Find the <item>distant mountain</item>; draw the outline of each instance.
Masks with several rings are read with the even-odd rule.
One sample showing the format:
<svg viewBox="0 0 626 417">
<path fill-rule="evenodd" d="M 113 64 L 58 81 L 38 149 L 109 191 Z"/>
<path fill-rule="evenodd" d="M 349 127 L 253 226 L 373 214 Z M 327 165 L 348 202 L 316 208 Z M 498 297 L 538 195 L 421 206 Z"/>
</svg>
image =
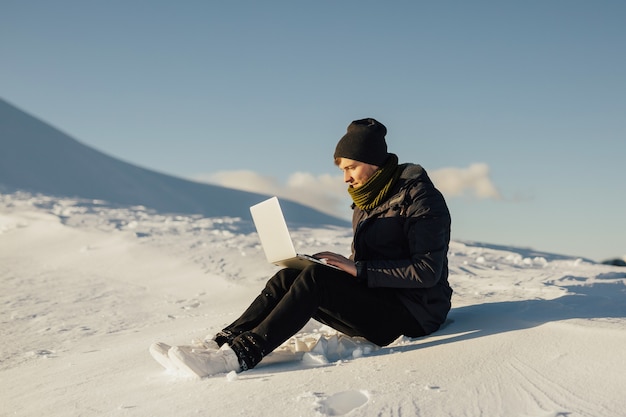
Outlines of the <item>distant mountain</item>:
<svg viewBox="0 0 626 417">
<path fill-rule="evenodd" d="M 142 205 L 165 213 L 199 214 L 209 217 L 231 216 L 250 220 L 249 207 L 269 196 L 185 180 L 138 167 L 109 156 L 82 144 L 64 133 L 0 99 L 0 192 L 11 192 L 20 190 L 50 195 L 104 200 L 118 205 Z M 315 225 L 327 225 L 348 226 L 345 220 L 327 215 L 311 208 L 291 201 L 281 200 L 285 216 L 292 223 Z"/>
</svg>

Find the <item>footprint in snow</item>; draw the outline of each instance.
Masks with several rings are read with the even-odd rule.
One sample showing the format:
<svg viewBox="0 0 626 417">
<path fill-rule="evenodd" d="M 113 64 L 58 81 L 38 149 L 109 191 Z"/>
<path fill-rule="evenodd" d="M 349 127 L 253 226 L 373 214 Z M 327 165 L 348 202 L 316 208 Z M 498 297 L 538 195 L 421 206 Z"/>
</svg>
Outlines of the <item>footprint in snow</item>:
<svg viewBox="0 0 626 417">
<path fill-rule="evenodd" d="M 319 406 L 318 411 L 327 416 L 339 416 L 344 415 L 355 409 L 364 405 L 369 401 L 369 397 L 363 391 L 351 390 L 337 393 L 329 397 L 318 402 Z"/>
</svg>

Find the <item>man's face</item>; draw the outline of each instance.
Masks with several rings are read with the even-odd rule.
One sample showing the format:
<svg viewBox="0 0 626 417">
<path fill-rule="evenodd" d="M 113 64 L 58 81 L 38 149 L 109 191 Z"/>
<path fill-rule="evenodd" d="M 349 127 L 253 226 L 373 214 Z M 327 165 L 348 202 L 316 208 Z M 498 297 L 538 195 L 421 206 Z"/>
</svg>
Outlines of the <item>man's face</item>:
<svg viewBox="0 0 626 417">
<path fill-rule="evenodd" d="M 352 188 L 357 188 L 365 184 L 378 169 L 380 167 L 358 161 L 345 158 L 338 158 L 337 165 L 344 173 L 344 182 L 348 183 Z"/>
</svg>

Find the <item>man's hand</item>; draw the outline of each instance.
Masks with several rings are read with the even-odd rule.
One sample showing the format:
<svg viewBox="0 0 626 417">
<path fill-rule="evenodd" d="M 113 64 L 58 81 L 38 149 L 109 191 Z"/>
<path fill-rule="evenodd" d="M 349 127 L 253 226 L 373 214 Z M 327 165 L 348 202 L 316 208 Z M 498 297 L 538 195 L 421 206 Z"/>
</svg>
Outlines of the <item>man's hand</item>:
<svg viewBox="0 0 626 417">
<path fill-rule="evenodd" d="M 355 277 L 356 277 L 357 273 L 355 262 L 351 260 L 342 255 L 331 252 L 321 252 L 313 255 L 312 256 L 318 259 L 324 260 L 327 264 L 335 266 Z"/>
</svg>

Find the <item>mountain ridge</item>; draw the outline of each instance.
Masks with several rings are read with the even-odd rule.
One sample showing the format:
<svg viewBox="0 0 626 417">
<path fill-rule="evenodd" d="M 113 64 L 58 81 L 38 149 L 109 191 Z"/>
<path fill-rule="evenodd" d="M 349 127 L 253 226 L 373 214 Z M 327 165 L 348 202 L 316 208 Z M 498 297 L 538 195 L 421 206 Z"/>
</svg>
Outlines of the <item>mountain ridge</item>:
<svg viewBox="0 0 626 417">
<path fill-rule="evenodd" d="M 198 214 L 208 217 L 230 216 L 250 219 L 249 207 L 271 196 L 191 181 L 133 165 L 94 149 L 47 123 L 23 111 L 0 98 L 0 191 L 8 192 L 21 191 L 33 192 L 56 196 L 73 197 L 102 200 L 119 205 L 142 205 L 160 212 L 192 214 Z M 281 199 L 281 204 L 288 222 L 297 224 L 347 226 L 348 222 L 292 201 Z"/>
</svg>

